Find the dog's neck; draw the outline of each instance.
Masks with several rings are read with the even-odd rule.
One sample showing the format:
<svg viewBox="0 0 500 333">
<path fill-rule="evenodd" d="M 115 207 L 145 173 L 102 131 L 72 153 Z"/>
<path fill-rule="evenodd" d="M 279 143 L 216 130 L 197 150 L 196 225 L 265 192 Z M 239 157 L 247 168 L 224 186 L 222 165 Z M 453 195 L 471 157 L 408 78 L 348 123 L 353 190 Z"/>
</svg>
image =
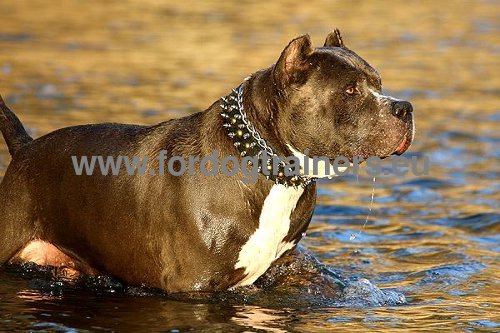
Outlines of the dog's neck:
<svg viewBox="0 0 500 333">
<path fill-rule="evenodd" d="M 254 74 L 243 83 L 244 93 L 244 107 L 249 119 L 256 127 L 259 132 L 274 149 L 276 154 L 282 156 L 290 156 L 291 152 L 287 148 L 278 131 L 279 127 L 277 124 L 278 112 L 278 102 L 277 97 L 279 93 L 278 89 L 274 84 L 272 68 L 268 68 Z"/>
<path fill-rule="evenodd" d="M 290 153 L 280 140 L 274 123 L 276 102 L 271 96 L 275 96 L 273 91 L 274 87 L 269 85 L 269 73 L 262 71 L 246 80 L 225 97 L 221 98 L 221 115 L 223 119 L 223 125 L 237 150 L 242 157 L 250 156 L 258 158 L 258 167 L 260 172 L 277 184 L 281 184 L 285 186 L 306 186 L 313 180 L 309 177 L 294 175 L 287 175 L 285 171 L 285 162 L 280 162 L 277 170 L 273 172 L 272 159 L 290 155 Z M 263 76 L 267 85 L 261 86 L 265 81 L 259 81 Z M 259 88 L 259 94 L 253 94 L 254 90 Z M 263 158 L 267 158 L 267 164 Z M 256 128 L 255 124 L 261 125 Z M 274 142 L 273 146 L 270 142 Z"/>
</svg>

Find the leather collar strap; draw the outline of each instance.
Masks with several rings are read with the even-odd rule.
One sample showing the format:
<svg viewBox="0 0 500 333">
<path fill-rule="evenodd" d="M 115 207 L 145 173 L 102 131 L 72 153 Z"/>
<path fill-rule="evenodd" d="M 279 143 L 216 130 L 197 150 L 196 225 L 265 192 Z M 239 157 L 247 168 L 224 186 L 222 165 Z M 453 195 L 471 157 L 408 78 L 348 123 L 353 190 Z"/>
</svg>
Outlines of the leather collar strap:
<svg viewBox="0 0 500 333">
<path fill-rule="evenodd" d="M 247 118 L 243 105 L 243 83 L 225 97 L 222 97 L 220 106 L 223 119 L 223 125 L 241 157 L 250 156 L 257 156 L 259 165 L 258 169 L 266 178 L 275 182 L 275 184 L 281 184 L 287 187 L 290 186 L 296 187 L 300 186 L 305 187 L 316 179 L 300 175 L 285 174 L 286 163 L 279 158 L 274 151 L 250 122 Z M 273 160 L 278 164 L 277 173 L 273 173 Z"/>
</svg>

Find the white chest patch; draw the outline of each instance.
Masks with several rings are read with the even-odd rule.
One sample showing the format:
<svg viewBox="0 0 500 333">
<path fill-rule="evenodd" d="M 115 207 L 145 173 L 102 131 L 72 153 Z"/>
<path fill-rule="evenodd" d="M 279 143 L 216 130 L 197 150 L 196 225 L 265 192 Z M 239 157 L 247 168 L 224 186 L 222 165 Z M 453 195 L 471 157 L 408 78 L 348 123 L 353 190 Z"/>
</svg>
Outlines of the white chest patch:
<svg viewBox="0 0 500 333">
<path fill-rule="evenodd" d="M 270 266 L 272 262 L 278 258 L 287 250 L 293 247 L 294 243 L 285 243 L 281 241 L 288 233 L 290 225 L 290 216 L 304 191 L 302 187 L 296 189 L 292 187 L 286 187 L 282 185 L 273 185 L 269 193 L 264 202 L 259 219 L 259 225 L 257 229 L 243 246 L 239 254 L 235 269 L 244 268 L 246 276 L 236 286 L 250 285 L 262 275 Z"/>
</svg>

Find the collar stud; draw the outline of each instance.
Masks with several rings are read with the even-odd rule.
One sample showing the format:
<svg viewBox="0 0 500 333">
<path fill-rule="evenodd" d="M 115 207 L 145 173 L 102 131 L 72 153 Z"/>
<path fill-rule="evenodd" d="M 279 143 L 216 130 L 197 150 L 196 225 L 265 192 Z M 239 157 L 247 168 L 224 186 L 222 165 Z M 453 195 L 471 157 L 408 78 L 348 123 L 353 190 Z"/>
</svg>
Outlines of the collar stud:
<svg viewBox="0 0 500 333">
<path fill-rule="evenodd" d="M 232 141 L 234 146 L 238 151 L 241 157 L 250 156 L 256 156 L 259 158 L 258 167 L 258 171 L 268 179 L 272 181 L 276 184 L 280 184 L 286 187 L 292 186 L 296 189 L 299 186 L 305 187 L 316 179 L 300 175 L 287 176 L 285 170 L 286 166 L 285 162 L 280 161 L 278 167 L 278 172 L 274 175 L 273 170 L 272 161 L 280 158 L 274 152 L 274 151 L 250 122 L 247 118 L 243 105 L 243 83 L 231 92 L 228 96 L 222 97 L 220 106 L 221 110 L 220 114 L 223 119 L 223 125 Z M 263 172 L 262 156 L 267 153 L 268 160 L 265 168 L 267 172 Z"/>
</svg>

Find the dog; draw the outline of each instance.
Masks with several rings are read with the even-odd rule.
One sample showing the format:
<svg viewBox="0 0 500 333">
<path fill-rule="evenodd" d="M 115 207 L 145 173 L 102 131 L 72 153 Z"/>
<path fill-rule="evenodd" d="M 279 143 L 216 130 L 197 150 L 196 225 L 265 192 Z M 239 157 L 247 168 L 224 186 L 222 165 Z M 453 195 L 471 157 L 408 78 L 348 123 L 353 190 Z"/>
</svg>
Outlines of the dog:
<svg viewBox="0 0 500 333">
<path fill-rule="evenodd" d="M 33 140 L 13 112 L 1 101 L 0 128 L 12 158 L 0 187 L 0 266 L 12 260 L 31 261 L 41 265 L 67 267 L 83 274 L 107 274 L 132 285 L 145 285 L 169 292 L 204 291 L 219 291 L 253 284 L 275 261 L 296 247 L 311 222 L 316 200 L 316 178 L 324 176 L 306 173 L 296 176 L 264 173 L 265 165 L 260 165 L 258 178 L 252 183 L 242 182 L 241 173 L 232 177 L 220 174 L 208 178 L 199 172 L 190 175 L 153 177 L 130 176 L 76 175 L 70 156 L 155 156 L 161 151 L 167 151 L 169 156 L 206 156 L 216 149 L 224 156 L 259 156 L 263 154 L 300 157 L 304 161 L 312 156 L 326 156 L 333 161 L 336 157 L 375 156 L 383 158 L 406 151 L 413 140 L 413 109 L 409 102 L 383 95 L 380 76 L 366 61 L 344 45 L 340 32 L 336 29 L 327 36 L 323 46 L 315 48 L 308 34 L 293 39 L 282 52 L 275 64 L 250 76 L 237 88 L 204 111 L 151 126 L 106 123 L 63 128 Z M 157 167 L 157 161 L 147 167 Z"/>
</svg>

